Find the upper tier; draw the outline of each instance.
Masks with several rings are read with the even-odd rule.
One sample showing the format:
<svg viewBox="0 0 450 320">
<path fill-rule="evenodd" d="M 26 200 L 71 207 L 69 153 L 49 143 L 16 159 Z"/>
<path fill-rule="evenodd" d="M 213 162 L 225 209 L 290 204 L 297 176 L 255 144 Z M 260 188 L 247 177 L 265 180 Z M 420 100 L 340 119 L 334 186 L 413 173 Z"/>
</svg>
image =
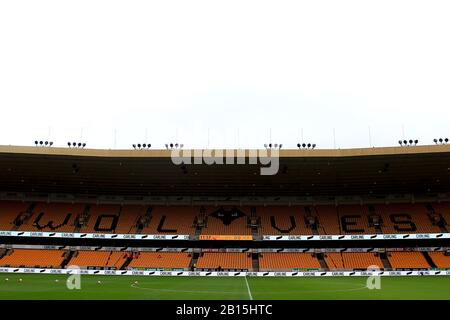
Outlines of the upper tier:
<svg viewBox="0 0 450 320">
<path fill-rule="evenodd" d="M 447 233 L 450 220 L 450 203 L 370 205 L 347 205 L 333 206 L 329 205 L 307 206 L 243 206 L 239 207 L 185 206 L 108 205 L 27 202 L 0 201 L 0 230 L 58 232 L 139 234 L 226 235 L 321 235 L 419 233 Z"/>
</svg>

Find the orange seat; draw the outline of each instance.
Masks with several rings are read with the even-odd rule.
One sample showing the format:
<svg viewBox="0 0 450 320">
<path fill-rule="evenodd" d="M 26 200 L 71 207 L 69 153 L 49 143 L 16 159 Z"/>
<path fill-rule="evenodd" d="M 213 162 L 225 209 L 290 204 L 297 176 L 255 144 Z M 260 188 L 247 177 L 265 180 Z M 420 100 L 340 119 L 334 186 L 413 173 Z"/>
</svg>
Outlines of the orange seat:
<svg viewBox="0 0 450 320">
<path fill-rule="evenodd" d="M 100 251 L 78 251 L 72 258 L 68 264 L 83 267 L 113 267 L 119 270 L 124 263 L 126 258 L 126 253 L 122 252 Z"/>
<path fill-rule="evenodd" d="M 20 214 L 25 212 L 30 205 L 30 203 L 21 202 L 15 201 L 0 201 L 0 230 L 12 230 L 14 227 L 14 221 Z"/>
<path fill-rule="evenodd" d="M 52 268 L 60 268 L 64 258 L 65 251 L 59 250 L 49 250 L 27 249 L 14 249 L 10 255 L 7 255 L 0 259 L 0 266 L 19 267 L 29 267 Z"/>
<path fill-rule="evenodd" d="M 259 260 L 259 265 L 260 271 L 289 271 L 293 269 L 320 269 L 321 267 L 319 261 L 310 253 L 283 253 L 285 252 L 277 253 L 269 252 L 265 252 L 260 255 Z"/>
<path fill-rule="evenodd" d="M 209 252 L 205 252 L 199 257 L 197 261 L 196 268 L 201 269 L 241 269 L 252 270 L 252 260 L 247 253 L 231 253 L 227 252 L 221 253 Z"/>
<path fill-rule="evenodd" d="M 192 258 L 189 253 L 177 252 L 140 252 L 131 262 L 128 267 L 131 268 L 137 268 L 168 269 L 188 269 Z"/>
<path fill-rule="evenodd" d="M 430 268 L 430 266 L 421 252 L 388 252 L 388 259 L 393 269 L 413 269 Z"/>
<path fill-rule="evenodd" d="M 269 207 L 256 207 L 256 215 L 261 218 L 261 227 L 258 234 L 265 235 L 284 235 L 282 234 L 291 235 L 308 235 L 312 234 L 312 230 L 306 227 L 304 214 L 303 211 L 303 207 L 299 206 L 294 207 L 280 206 L 273 206 Z"/>
<path fill-rule="evenodd" d="M 343 270 L 358 269 L 368 269 L 369 267 L 376 266 L 380 269 L 383 268 L 383 263 L 379 257 L 376 253 L 364 252 L 344 252 L 340 253 L 330 252 L 325 254 L 325 261 L 329 269 Z"/>
<path fill-rule="evenodd" d="M 203 235 L 251 235 L 252 231 L 248 224 L 247 218 L 249 215 L 249 208 L 243 207 L 236 208 L 240 211 L 238 212 L 233 212 L 233 207 L 207 207 L 206 209 L 207 219 L 207 223 L 202 232 Z M 222 210 L 228 217 L 223 218 L 215 214 L 218 210 Z M 240 217 L 239 213 L 244 213 Z"/>
<path fill-rule="evenodd" d="M 430 252 L 428 253 L 434 263 L 438 268 L 442 268 L 447 269 L 445 268 L 450 268 L 450 255 L 445 255 L 445 253 L 443 252 Z"/>
<path fill-rule="evenodd" d="M 150 224 L 142 230 L 142 233 L 147 234 L 171 234 L 194 235 L 196 229 L 194 225 L 195 218 L 200 213 L 200 208 L 187 206 L 183 207 L 177 206 L 157 206 L 152 209 Z"/>
</svg>

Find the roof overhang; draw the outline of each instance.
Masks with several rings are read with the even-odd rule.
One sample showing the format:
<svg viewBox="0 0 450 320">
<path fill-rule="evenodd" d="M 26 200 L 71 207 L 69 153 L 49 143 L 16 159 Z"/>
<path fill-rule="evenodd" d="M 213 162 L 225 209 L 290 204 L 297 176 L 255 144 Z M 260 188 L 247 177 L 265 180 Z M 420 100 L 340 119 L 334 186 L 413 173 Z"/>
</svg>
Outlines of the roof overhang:
<svg viewBox="0 0 450 320">
<path fill-rule="evenodd" d="M 269 195 L 292 196 L 308 196 L 409 193 L 418 194 L 450 192 L 450 145 L 403 147 L 317 150 L 280 150 L 272 153 L 280 160 L 277 173 L 273 175 L 261 175 L 261 168 L 271 166 L 261 164 L 265 150 L 222 150 L 224 163 L 226 155 L 243 155 L 243 164 L 206 164 L 204 158 L 201 164 L 174 164 L 172 150 L 112 150 L 94 149 L 0 146 L 0 191 L 60 193 L 105 195 L 154 195 L 263 196 Z M 211 155 L 212 150 L 193 150 L 192 155 Z M 251 155 L 257 155 L 256 163 L 252 164 L 250 160 Z"/>
</svg>

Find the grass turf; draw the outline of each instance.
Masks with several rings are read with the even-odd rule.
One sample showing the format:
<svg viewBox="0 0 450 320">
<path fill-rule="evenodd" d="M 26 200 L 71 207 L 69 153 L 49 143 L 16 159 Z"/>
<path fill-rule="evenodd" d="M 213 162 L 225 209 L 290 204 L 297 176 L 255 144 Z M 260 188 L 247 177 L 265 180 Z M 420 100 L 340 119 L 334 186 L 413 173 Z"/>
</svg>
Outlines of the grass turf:
<svg viewBox="0 0 450 320">
<path fill-rule="evenodd" d="M 59 275 L 7 274 L 0 274 L 0 299 L 134 299 L 194 300 L 201 299 L 218 299 L 249 300 L 251 295 L 254 300 L 299 299 L 323 300 L 338 299 L 441 299 L 450 300 L 450 277 L 381 277 L 381 290 L 370 290 L 365 287 L 367 278 L 362 277 L 286 278 L 261 278 L 251 277 L 247 278 L 248 287 L 244 277 L 155 277 L 133 276 L 81 276 L 81 290 L 67 290 L 66 285 L 67 276 Z"/>
</svg>

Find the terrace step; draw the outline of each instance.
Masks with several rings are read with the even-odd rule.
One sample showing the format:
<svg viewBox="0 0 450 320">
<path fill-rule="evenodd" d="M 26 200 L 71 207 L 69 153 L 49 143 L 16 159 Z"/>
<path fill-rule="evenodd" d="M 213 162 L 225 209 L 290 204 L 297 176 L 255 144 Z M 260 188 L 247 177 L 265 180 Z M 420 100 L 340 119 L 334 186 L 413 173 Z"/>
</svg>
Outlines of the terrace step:
<svg viewBox="0 0 450 320">
<path fill-rule="evenodd" d="M 316 258 L 317 258 L 322 269 L 326 270 L 327 272 L 329 269 L 329 268 L 324 258 L 324 254 L 322 253 L 317 253 Z"/>
<path fill-rule="evenodd" d="M 89 217 L 90 205 L 86 205 L 83 211 L 76 219 L 76 224 L 74 230 L 75 233 L 79 233 L 81 229 L 82 226 L 78 223 L 80 218 L 82 217 L 86 220 L 84 220 L 85 224 L 89 221 Z"/>
<path fill-rule="evenodd" d="M 193 271 L 194 269 L 195 271 L 195 267 L 200 254 L 198 253 L 200 252 L 193 252 L 192 254 L 192 258 L 189 266 L 189 270 Z"/>
<path fill-rule="evenodd" d="M 383 266 L 385 270 L 388 269 L 392 269 L 392 267 L 388 259 L 387 254 L 386 252 L 383 252 L 379 254 L 379 256 L 383 264 Z"/>
<path fill-rule="evenodd" d="M 259 253 L 252 253 L 252 267 L 254 272 L 260 271 L 259 270 Z"/>
<path fill-rule="evenodd" d="M 432 268 L 437 268 L 436 264 L 434 262 L 428 253 L 429 252 L 422 252 L 422 253 L 425 258 L 427 262 L 431 267 Z"/>
<path fill-rule="evenodd" d="M 447 226 L 446 228 L 447 223 L 442 215 L 438 213 L 436 213 L 431 203 L 426 204 L 426 206 L 428 212 L 428 216 L 432 224 L 438 226 L 441 232 L 445 233 L 449 233 L 448 232 Z M 433 220 L 433 216 L 434 217 L 439 220 Z"/>
<path fill-rule="evenodd" d="M 143 216 L 138 219 L 143 219 L 141 220 L 136 222 L 136 234 L 141 234 L 143 229 L 143 228 L 148 226 L 152 218 L 152 212 L 153 208 L 150 206 L 149 206 L 144 216 Z M 139 223 L 140 222 L 142 223 Z"/>
<path fill-rule="evenodd" d="M 68 251 L 66 254 L 64 259 L 61 264 L 61 268 L 64 269 L 69 263 L 73 256 L 75 252 L 76 251 Z"/>
<path fill-rule="evenodd" d="M 131 262 L 133 259 L 133 254 L 130 254 L 125 260 L 123 264 L 119 269 L 121 270 L 125 270 Z"/>
<path fill-rule="evenodd" d="M 369 205 L 368 208 L 370 216 L 371 215 L 375 215 L 379 216 L 376 214 L 375 207 L 373 205 Z M 375 230 L 376 234 L 382 234 L 383 232 L 381 228 L 381 225 L 374 225 Z M 380 217 L 380 221 L 382 224 L 382 220 Z"/>
</svg>

